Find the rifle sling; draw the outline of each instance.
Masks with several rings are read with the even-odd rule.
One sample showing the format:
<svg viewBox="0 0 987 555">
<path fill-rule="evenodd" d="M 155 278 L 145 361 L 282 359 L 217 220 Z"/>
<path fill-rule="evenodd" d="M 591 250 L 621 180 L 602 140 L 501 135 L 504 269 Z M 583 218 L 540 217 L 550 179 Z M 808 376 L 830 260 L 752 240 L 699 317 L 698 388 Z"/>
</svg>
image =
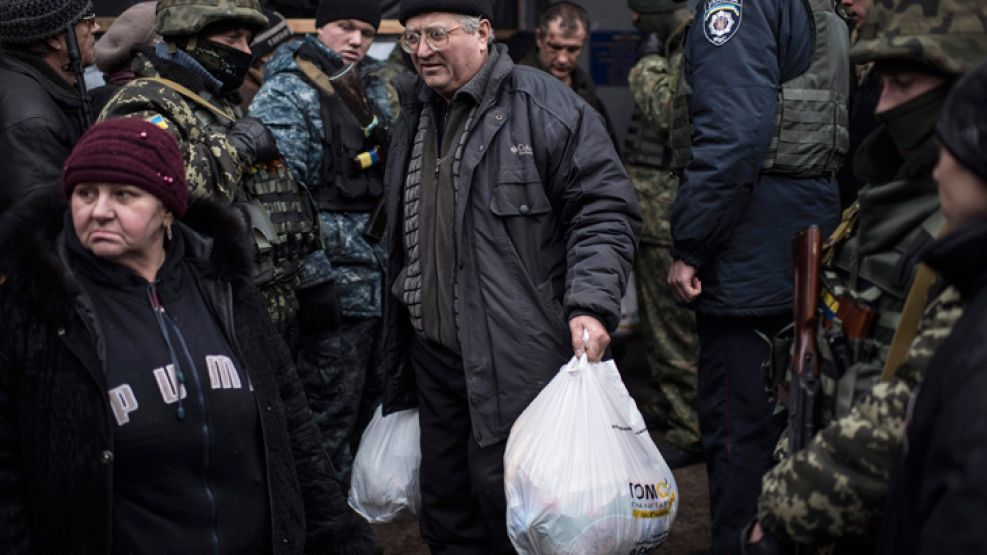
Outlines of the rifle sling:
<svg viewBox="0 0 987 555">
<path fill-rule="evenodd" d="M 232 121 L 236 120 L 235 116 L 222 110 L 203 97 L 184 86 L 174 81 L 161 77 L 146 77 L 142 80 L 157 82 L 165 86 L 174 90 L 183 96 L 209 110 L 221 118 Z"/>
<path fill-rule="evenodd" d="M 312 85 L 314 86 L 323 94 L 330 97 L 335 95 L 335 91 L 329 79 L 329 76 L 316 65 L 316 63 L 305 57 L 296 54 L 295 60 L 299 68 Z"/>
<path fill-rule="evenodd" d="M 897 369 L 907 356 L 908 350 L 917 333 L 921 319 L 935 275 L 925 263 L 919 265 L 917 272 L 906 299 L 899 324 L 896 329 L 881 375 L 881 381 L 886 382 L 893 378 Z"/>
</svg>

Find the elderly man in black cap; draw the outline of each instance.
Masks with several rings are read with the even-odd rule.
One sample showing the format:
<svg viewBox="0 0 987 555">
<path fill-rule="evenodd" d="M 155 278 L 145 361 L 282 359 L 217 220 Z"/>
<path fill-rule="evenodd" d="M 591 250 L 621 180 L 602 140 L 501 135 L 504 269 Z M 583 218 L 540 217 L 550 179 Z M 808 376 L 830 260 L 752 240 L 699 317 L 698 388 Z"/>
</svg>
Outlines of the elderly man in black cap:
<svg viewBox="0 0 987 555">
<path fill-rule="evenodd" d="M 0 82 L 4 83 L 0 91 L 0 175 L 5 176 L 0 191 L 0 214 L 21 198 L 36 190 L 56 186 L 65 160 L 86 126 L 82 98 L 75 88 L 76 76 L 71 69 L 70 46 L 77 44 L 79 61 L 84 67 L 94 62 L 94 33 L 99 30 L 90 0 L 0 0 Z M 72 30 L 74 37 L 68 35 L 67 30 Z"/>
<path fill-rule="evenodd" d="M 385 413 L 418 406 L 421 430 L 421 531 L 434 553 L 513 553 L 507 537 L 503 477 L 504 445 L 515 419 L 574 353 L 600 361 L 616 326 L 641 223 L 635 193 L 606 133 L 603 118 L 557 78 L 534 68 L 515 66 L 503 46 L 492 44 L 491 5 L 485 0 L 401 0 L 398 16 L 405 27 L 398 44 L 409 54 L 418 74 L 395 78 L 402 111 L 394 129 L 386 175 L 388 264 L 384 305 Z"/>
</svg>

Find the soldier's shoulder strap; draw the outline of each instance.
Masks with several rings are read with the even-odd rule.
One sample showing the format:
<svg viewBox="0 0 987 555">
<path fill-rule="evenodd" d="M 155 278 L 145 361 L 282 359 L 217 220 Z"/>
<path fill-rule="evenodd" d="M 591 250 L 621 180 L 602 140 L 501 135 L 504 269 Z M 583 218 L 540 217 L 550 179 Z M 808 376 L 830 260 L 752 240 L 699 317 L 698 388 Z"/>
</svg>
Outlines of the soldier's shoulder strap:
<svg viewBox="0 0 987 555">
<path fill-rule="evenodd" d="M 331 96 L 335 95 L 335 91 L 331 83 L 327 74 L 318 67 L 318 65 L 309 59 L 300 55 L 296 54 L 295 59 L 299 69 L 309 82 L 323 94 L 327 96 Z"/>
<path fill-rule="evenodd" d="M 895 332 L 881 375 L 881 381 L 887 382 L 893 378 L 897 369 L 905 359 L 909 348 L 917 333 L 928 299 L 928 295 L 935 278 L 935 273 L 924 263 L 919 265 L 916 275 L 910 288 L 901 314 L 901 318 Z"/>
<path fill-rule="evenodd" d="M 830 262 L 836 246 L 851 235 L 857 222 L 859 214 L 859 202 L 857 200 L 843 211 L 840 223 L 824 243 L 823 248 L 823 258 L 825 265 Z"/>
<path fill-rule="evenodd" d="M 153 77 L 144 77 L 143 80 L 157 82 L 173 90 L 198 105 L 207 109 L 216 115 L 221 119 L 232 121 L 236 120 L 235 114 L 231 111 L 227 111 L 220 108 L 200 95 L 180 84 L 176 82 L 166 78 L 155 76 Z"/>
</svg>

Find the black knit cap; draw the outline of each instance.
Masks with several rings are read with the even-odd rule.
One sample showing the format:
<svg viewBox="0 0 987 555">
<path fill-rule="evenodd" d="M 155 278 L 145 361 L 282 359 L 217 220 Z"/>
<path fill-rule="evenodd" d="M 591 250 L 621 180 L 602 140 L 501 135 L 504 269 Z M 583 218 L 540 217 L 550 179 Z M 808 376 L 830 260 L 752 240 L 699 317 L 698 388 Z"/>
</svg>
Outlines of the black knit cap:
<svg viewBox="0 0 987 555">
<path fill-rule="evenodd" d="M 89 0 L 0 0 L 0 44 L 28 44 L 54 36 L 64 32 L 68 25 L 78 23 L 85 16 L 93 13 L 93 3 Z"/>
<path fill-rule="evenodd" d="M 379 26 L 382 15 L 378 0 L 321 0 L 318 6 L 315 19 L 315 28 L 320 28 L 329 22 L 345 19 L 354 19 L 371 24 L 376 30 Z"/>
<path fill-rule="evenodd" d="M 960 163 L 983 180 L 987 182 L 987 111 L 982 107 L 987 96 L 987 61 L 979 65 L 964 76 L 955 84 L 940 114 L 936 130 L 940 142 Z"/>
<path fill-rule="evenodd" d="M 268 27 L 256 35 L 250 44 L 251 52 L 256 60 L 273 52 L 280 45 L 292 39 L 292 32 L 287 21 L 280 13 L 266 8 L 262 8 L 263 13 L 268 19 Z"/>
<path fill-rule="evenodd" d="M 399 21 L 403 26 L 408 19 L 423 13 L 438 12 L 446 12 L 471 16 L 476 16 L 486 19 L 492 19 L 492 8 L 489 0 L 400 0 L 399 9 Z"/>
</svg>

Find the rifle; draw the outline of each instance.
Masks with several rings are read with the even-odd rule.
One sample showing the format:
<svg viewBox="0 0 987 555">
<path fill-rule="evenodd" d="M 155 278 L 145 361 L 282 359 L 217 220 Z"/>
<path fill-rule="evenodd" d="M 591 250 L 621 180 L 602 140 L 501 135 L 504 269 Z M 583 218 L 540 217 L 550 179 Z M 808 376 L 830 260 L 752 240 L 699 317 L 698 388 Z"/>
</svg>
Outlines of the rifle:
<svg viewBox="0 0 987 555">
<path fill-rule="evenodd" d="M 803 448 L 817 431 L 818 421 L 817 399 L 820 388 L 820 363 L 817 345 L 817 319 L 819 296 L 819 280 L 822 238 L 818 226 L 812 226 L 799 232 L 793 240 L 795 289 L 794 314 L 794 345 L 790 371 L 791 381 L 789 396 L 789 452 L 794 453 Z"/>
<path fill-rule="evenodd" d="M 76 77 L 76 84 L 81 100 L 81 115 L 83 120 L 84 130 L 89 128 L 92 124 L 93 120 L 90 104 L 90 100 L 84 76 L 84 69 L 81 57 L 81 53 L 77 37 L 75 31 L 75 24 L 68 24 L 66 31 L 66 43 L 69 62 L 63 69 L 72 72 Z"/>
<path fill-rule="evenodd" d="M 359 70 L 355 63 L 350 63 L 328 78 L 340 99 L 356 119 L 366 137 L 376 144 L 371 149 L 356 156 L 353 162 L 356 170 L 364 170 L 382 163 L 385 159 L 389 141 L 389 135 L 381 118 L 372 109 L 364 91 Z M 373 242 L 379 242 L 383 237 L 386 225 L 386 197 L 382 195 L 378 200 L 363 231 L 364 237 Z"/>
</svg>

